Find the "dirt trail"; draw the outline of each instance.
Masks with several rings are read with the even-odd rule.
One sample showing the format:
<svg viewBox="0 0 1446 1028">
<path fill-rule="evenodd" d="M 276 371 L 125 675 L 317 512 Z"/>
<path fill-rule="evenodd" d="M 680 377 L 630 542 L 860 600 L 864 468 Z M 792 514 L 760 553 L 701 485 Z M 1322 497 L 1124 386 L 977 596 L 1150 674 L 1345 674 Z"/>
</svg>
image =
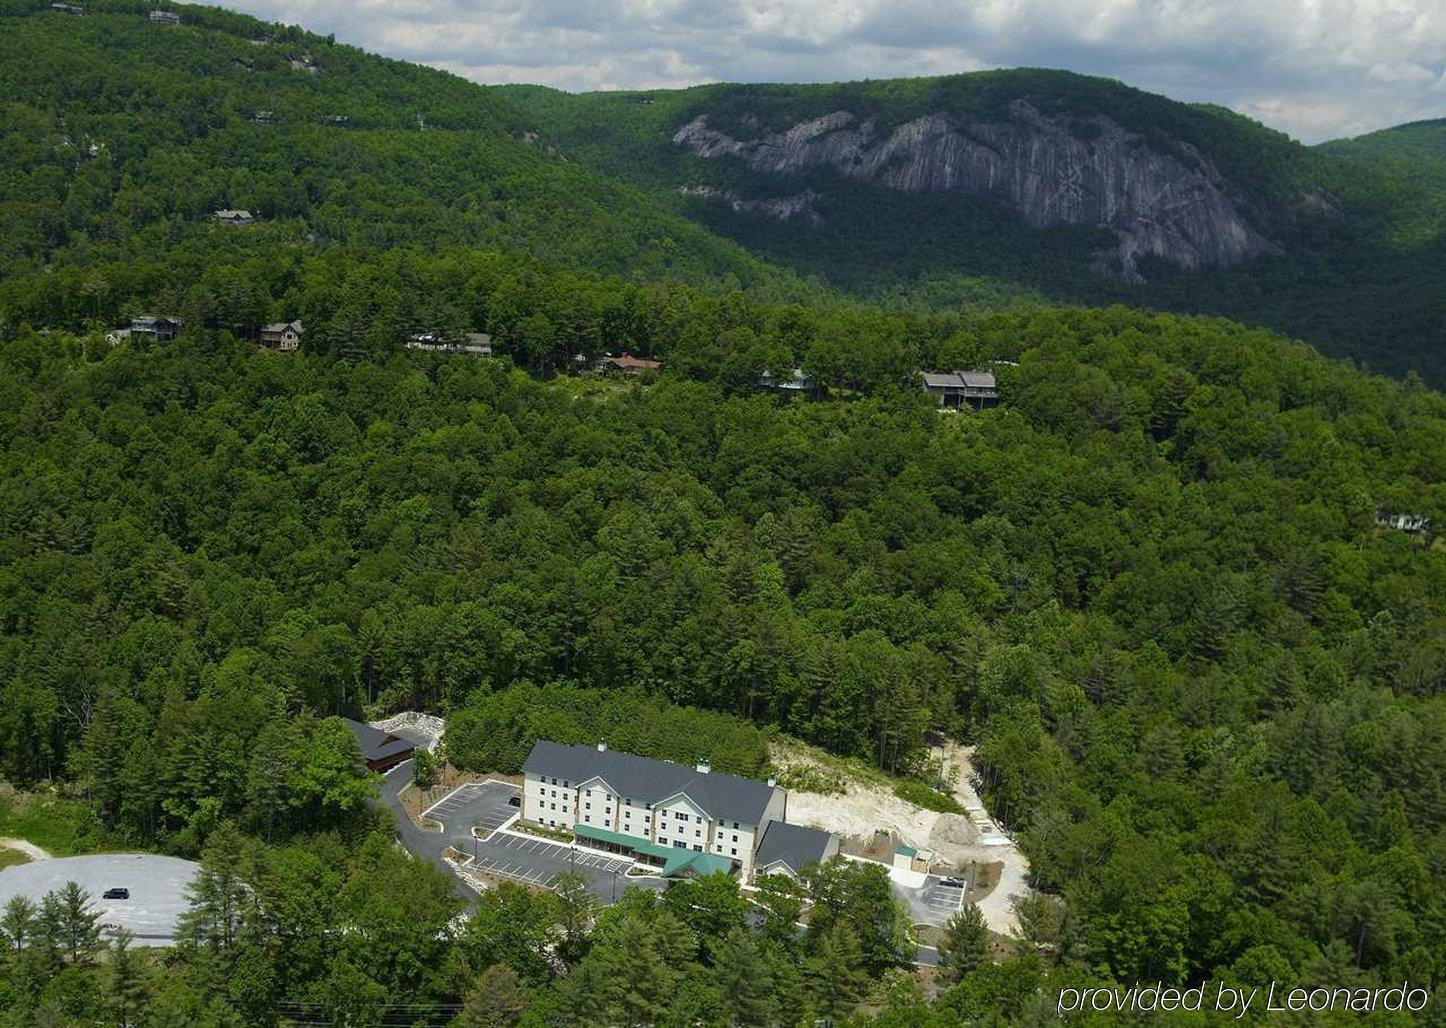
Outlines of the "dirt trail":
<svg viewBox="0 0 1446 1028">
<path fill-rule="evenodd" d="M 0 848 L 6 848 L 16 850 L 23 853 L 35 861 L 51 859 L 52 855 L 45 850 L 23 839 L 8 837 L 0 837 Z"/>
<path fill-rule="evenodd" d="M 946 776 L 951 779 L 951 793 L 964 806 L 970 819 L 979 830 L 979 844 L 974 847 L 976 860 L 1001 862 L 1002 866 L 1000 879 L 995 889 L 976 903 L 990 929 L 1005 936 L 1017 933 L 1018 923 L 1012 904 L 1014 897 L 1027 895 L 1031 891 L 1027 883 L 1029 868 L 1027 860 L 1014 842 L 989 815 L 972 784 L 973 771 L 972 758 L 973 749 L 947 740 L 944 745 L 934 750 L 944 763 Z"/>
<path fill-rule="evenodd" d="M 867 840 L 878 830 L 893 832 L 900 839 L 920 849 L 934 851 L 940 859 L 958 869 L 969 863 L 1001 865 L 998 885 L 977 903 L 991 931 L 1011 936 L 1019 927 L 1012 905 L 1013 897 L 1027 894 L 1028 862 L 1011 839 L 989 815 L 972 785 L 972 749 L 951 741 L 933 749 L 933 755 L 942 759 L 950 791 L 967 812 L 962 815 L 936 813 L 910 804 L 895 795 L 889 786 L 823 763 L 804 746 L 775 744 L 772 758 L 778 766 L 813 768 L 839 784 L 843 792 L 821 793 L 790 789 L 786 817 L 789 822 L 815 826 L 852 839 Z"/>
</svg>

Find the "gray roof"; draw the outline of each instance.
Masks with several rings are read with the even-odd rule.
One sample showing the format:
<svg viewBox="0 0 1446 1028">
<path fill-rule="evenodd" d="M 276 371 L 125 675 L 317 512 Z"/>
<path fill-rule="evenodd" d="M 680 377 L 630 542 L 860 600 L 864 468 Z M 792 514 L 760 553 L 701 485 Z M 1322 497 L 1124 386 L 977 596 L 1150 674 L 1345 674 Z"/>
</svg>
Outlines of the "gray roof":
<svg viewBox="0 0 1446 1028">
<path fill-rule="evenodd" d="M 826 857 L 832 838 L 830 833 L 814 828 L 772 820 L 767 826 L 758 844 L 754 864 L 760 868 L 782 861 L 796 874 L 808 863 L 821 861 Z"/>
<path fill-rule="evenodd" d="M 926 387 L 935 388 L 961 387 L 963 383 L 958 373 L 942 373 L 924 372 L 922 377 Z"/>
<path fill-rule="evenodd" d="M 262 332 L 282 332 L 289 328 L 293 329 L 298 333 L 302 333 L 302 323 L 299 319 L 288 322 L 267 324 L 262 327 Z"/>
<path fill-rule="evenodd" d="M 576 784 L 599 777 L 624 798 L 643 803 L 657 803 L 683 792 L 715 820 L 731 820 L 756 825 L 777 789 L 762 782 L 716 772 L 701 772 L 692 767 L 586 745 L 565 745 L 538 739 L 523 766 L 524 772 L 553 777 Z"/>
<path fill-rule="evenodd" d="M 975 389 L 995 389 L 997 385 L 995 376 L 992 371 L 980 369 L 958 370 L 944 373 L 924 372 L 922 376 L 925 388 L 952 389 L 970 388 Z"/>
<path fill-rule="evenodd" d="M 414 749 L 415 743 L 380 730 L 369 725 L 349 718 L 343 720 L 358 740 L 364 757 L 367 761 L 383 760 Z"/>
</svg>

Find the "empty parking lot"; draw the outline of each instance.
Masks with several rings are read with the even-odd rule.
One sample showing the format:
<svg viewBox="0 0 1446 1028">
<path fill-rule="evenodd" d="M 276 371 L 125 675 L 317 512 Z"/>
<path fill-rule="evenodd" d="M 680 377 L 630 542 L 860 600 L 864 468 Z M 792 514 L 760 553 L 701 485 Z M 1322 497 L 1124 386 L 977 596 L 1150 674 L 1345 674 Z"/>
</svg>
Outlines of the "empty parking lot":
<svg viewBox="0 0 1446 1028">
<path fill-rule="evenodd" d="M 487 836 L 518 815 L 520 808 L 509 801 L 520 798 L 521 793 L 518 787 L 509 783 L 497 781 L 464 784 L 422 813 L 423 817 L 443 824 L 445 834 L 467 836 L 475 826 L 481 835 Z"/>
<path fill-rule="evenodd" d="M 607 894 L 611 896 L 611 879 L 613 875 L 624 876 L 631 865 L 630 861 L 602 856 L 544 840 L 502 834 L 476 843 L 476 856 L 468 866 L 475 870 L 545 887 L 549 887 L 560 873 L 575 870 L 588 881 L 595 891 L 605 883 L 608 887 Z"/>
</svg>

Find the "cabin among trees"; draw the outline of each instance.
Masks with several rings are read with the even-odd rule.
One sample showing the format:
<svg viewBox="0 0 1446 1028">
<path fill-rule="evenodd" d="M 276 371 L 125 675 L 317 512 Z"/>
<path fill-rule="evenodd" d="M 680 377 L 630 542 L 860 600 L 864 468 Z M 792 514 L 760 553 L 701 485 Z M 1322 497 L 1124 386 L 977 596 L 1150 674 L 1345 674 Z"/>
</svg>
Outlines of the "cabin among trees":
<svg viewBox="0 0 1446 1028">
<path fill-rule="evenodd" d="M 601 374 L 619 374 L 629 376 L 637 376 L 660 371 L 664 362 L 636 357 L 625 351 L 620 355 L 605 355 L 592 362 L 591 369 Z"/>
<path fill-rule="evenodd" d="M 801 368 L 794 368 L 789 376 L 776 376 L 771 372 L 766 370 L 757 378 L 757 384 L 761 389 L 787 397 L 816 397 L 822 395 L 825 391 L 821 384 Z"/>
<path fill-rule="evenodd" d="M 298 319 L 287 322 L 263 325 L 260 331 L 259 345 L 265 348 L 283 352 L 294 352 L 298 350 L 302 339 L 303 331 L 302 322 Z"/>
<path fill-rule="evenodd" d="M 972 369 L 947 372 L 925 372 L 922 376 L 924 390 L 936 398 L 937 405 L 943 410 L 958 410 L 966 408 L 980 410 L 997 406 L 1000 400 L 994 373 L 986 369 Z"/>
<path fill-rule="evenodd" d="M 181 319 L 166 315 L 142 315 L 131 318 L 130 325 L 112 330 L 105 336 L 108 343 L 115 344 L 126 338 L 140 338 L 150 341 L 167 341 L 175 338 L 179 333 L 182 323 Z"/>
<path fill-rule="evenodd" d="M 375 728 L 368 724 L 348 718 L 342 718 L 357 740 L 367 767 L 375 773 L 384 773 L 413 756 L 416 744 L 412 741 Z"/>
</svg>

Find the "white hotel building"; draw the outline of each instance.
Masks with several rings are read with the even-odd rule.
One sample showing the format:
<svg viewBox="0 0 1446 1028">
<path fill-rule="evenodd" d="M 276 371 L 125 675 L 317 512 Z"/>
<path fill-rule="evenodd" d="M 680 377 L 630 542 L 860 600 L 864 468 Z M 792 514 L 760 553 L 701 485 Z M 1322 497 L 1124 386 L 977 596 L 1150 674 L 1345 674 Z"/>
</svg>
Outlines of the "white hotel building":
<svg viewBox="0 0 1446 1028">
<path fill-rule="evenodd" d="M 545 826 L 573 831 L 580 840 L 633 855 L 643 862 L 661 865 L 665 875 L 736 869 L 746 876 L 752 873 L 760 845 L 769 857 L 770 870 L 797 873 L 809 860 L 822 860 L 837 852 L 837 843 L 829 833 L 797 826 L 785 826 L 787 791 L 769 783 L 713 772 L 705 761 L 691 767 L 608 750 L 606 746 L 570 746 L 539 739 L 524 764 L 522 818 Z M 765 838 L 772 823 L 782 826 L 766 846 Z"/>
</svg>

